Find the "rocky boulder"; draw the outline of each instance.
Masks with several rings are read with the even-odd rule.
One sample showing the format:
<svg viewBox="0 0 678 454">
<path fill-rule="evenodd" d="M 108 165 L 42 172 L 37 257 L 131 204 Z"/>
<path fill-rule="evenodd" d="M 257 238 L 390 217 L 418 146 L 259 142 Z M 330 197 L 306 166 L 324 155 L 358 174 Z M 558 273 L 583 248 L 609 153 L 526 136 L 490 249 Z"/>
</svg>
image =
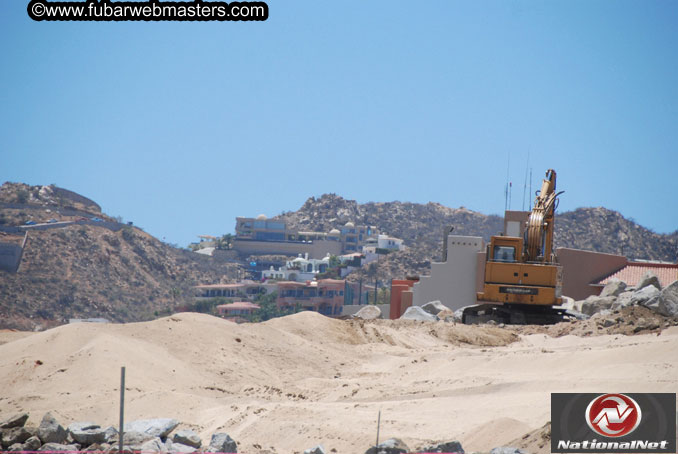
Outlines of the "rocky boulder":
<svg viewBox="0 0 678 454">
<path fill-rule="evenodd" d="M 449 310 L 449 308 L 443 304 L 438 300 L 434 301 L 432 301 L 425 304 L 421 306 L 422 309 L 430 314 L 435 315 L 436 315 L 440 312 L 445 310 Z"/>
<path fill-rule="evenodd" d="M 562 299 L 561 307 L 567 310 L 574 310 L 572 309 L 580 310 L 575 308 L 575 300 L 572 298 L 567 296 L 563 296 Z"/>
<path fill-rule="evenodd" d="M 625 291 L 618 296 L 613 304 L 612 309 L 620 309 L 626 307 L 633 305 L 632 304 L 633 291 Z"/>
<path fill-rule="evenodd" d="M 23 449 L 21 450 L 28 451 L 36 451 L 40 448 L 42 444 L 40 440 L 37 436 L 32 436 L 23 443 Z"/>
<path fill-rule="evenodd" d="M 378 319 L 382 317 L 381 310 L 377 306 L 371 305 L 367 305 L 359 310 L 354 316 L 361 319 L 368 320 Z"/>
<path fill-rule="evenodd" d="M 175 453 L 179 453 L 188 454 L 196 452 L 197 448 L 180 443 L 174 442 L 168 438 L 164 446 L 168 452 Z"/>
<path fill-rule="evenodd" d="M 212 435 L 209 447 L 207 452 L 234 453 L 238 452 L 237 451 L 237 444 L 228 434 L 224 433 L 216 433 Z"/>
<path fill-rule="evenodd" d="M 376 446 L 370 447 L 364 454 L 402 454 L 407 453 L 410 451 L 406 444 L 401 440 L 397 438 L 391 438 Z"/>
<path fill-rule="evenodd" d="M 613 279 L 607 283 L 600 293 L 600 297 L 607 297 L 611 296 L 615 297 L 621 294 L 626 290 L 627 284 L 619 279 Z"/>
<path fill-rule="evenodd" d="M 496 448 L 491 449 L 490 454 L 527 454 L 527 452 L 519 448 L 513 447 L 496 447 Z"/>
<path fill-rule="evenodd" d="M 105 429 L 105 442 L 110 444 L 113 440 L 117 440 L 118 434 L 118 432 L 116 428 L 112 426 L 110 426 Z"/>
<path fill-rule="evenodd" d="M 39 427 L 37 435 L 43 443 L 54 444 L 61 444 L 65 442 L 67 438 L 67 432 L 49 412 L 44 415 Z"/>
<path fill-rule="evenodd" d="M 631 304 L 634 305 L 652 306 L 655 301 L 659 295 L 660 291 L 655 287 L 650 285 L 640 289 L 636 290 L 633 294 L 631 298 Z"/>
<path fill-rule="evenodd" d="M 149 452 L 155 452 L 162 453 L 169 452 L 169 450 L 159 437 L 155 437 L 145 442 L 140 445 L 133 445 L 129 447 L 134 451 Z"/>
<path fill-rule="evenodd" d="M 424 310 L 419 306 L 410 306 L 400 318 L 400 319 L 407 320 L 430 321 L 437 321 L 437 316 L 429 313 Z"/>
<path fill-rule="evenodd" d="M 140 446 L 146 442 L 156 437 L 157 436 L 148 433 L 144 433 L 135 431 L 125 431 L 123 435 L 123 444 L 126 446 Z M 108 440 L 109 443 L 118 444 L 120 439 L 116 436 Z"/>
<path fill-rule="evenodd" d="M 592 295 L 583 300 L 581 307 L 581 312 L 586 315 L 590 316 L 603 310 L 610 309 L 615 301 L 615 297 L 611 296 L 603 297 Z"/>
<path fill-rule="evenodd" d="M 417 451 L 424 453 L 452 453 L 465 454 L 465 453 L 460 442 L 455 440 L 456 441 L 449 441 L 440 443 L 432 446 L 428 446 L 420 449 Z"/>
<path fill-rule="evenodd" d="M 650 285 L 654 286 L 659 290 L 661 290 L 661 285 L 659 280 L 657 276 L 652 272 L 648 271 L 642 277 L 640 281 L 636 287 L 637 290 L 640 290 Z"/>
<path fill-rule="evenodd" d="M 173 443 L 178 443 L 192 447 L 197 449 L 201 447 L 201 440 L 199 436 L 193 431 L 189 429 L 184 429 L 175 433 L 172 439 Z"/>
<path fill-rule="evenodd" d="M 106 441 L 106 431 L 96 424 L 89 422 L 79 422 L 70 424 L 67 428 L 68 433 L 69 433 L 74 441 L 86 446 L 96 443 L 102 443 Z"/>
<path fill-rule="evenodd" d="M 37 451 L 61 452 L 71 452 L 80 450 L 80 446 L 75 444 L 65 444 L 48 442 L 42 445 Z"/>
<path fill-rule="evenodd" d="M 23 427 L 28 419 L 29 415 L 26 413 L 21 413 L 23 414 L 18 414 L 11 417 L 1 422 L 0 423 L 0 429 L 9 429 L 19 427 Z"/>
<path fill-rule="evenodd" d="M 459 322 L 462 320 L 457 318 L 454 312 L 449 309 L 445 309 L 436 314 L 437 318 L 446 322 Z"/>
<path fill-rule="evenodd" d="M 3 429 L 1 437 L 1 443 L 3 447 L 10 447 L 15 444 L 22 444 L 32 436 L 30 432 L 23 427 L 14 427 L 9 429 Z"/>
<path fill-rule="evenodd" d="M 177 420 L 168 418 L 159 418 L 155 419 L 139 420 L 126 423 L 124 426 L 124 432 L 137 432 L 149 435 L 155 437 L 165 438 L 179 423 Z"/>
<path fill-rule="evenodd" d="M 303 454 L 326 454 L 326 452 L 323 446 L 321 445 L 319 445 L 315 447 L 314 448 L 308 449 L 303 452 Z"/>
<path fill-rule="evenodd" d="M 660 292 L 656 311 L 663 315 L 674 317 L 678 317 L 678 281 L 674 281 Z"/>
</svg>

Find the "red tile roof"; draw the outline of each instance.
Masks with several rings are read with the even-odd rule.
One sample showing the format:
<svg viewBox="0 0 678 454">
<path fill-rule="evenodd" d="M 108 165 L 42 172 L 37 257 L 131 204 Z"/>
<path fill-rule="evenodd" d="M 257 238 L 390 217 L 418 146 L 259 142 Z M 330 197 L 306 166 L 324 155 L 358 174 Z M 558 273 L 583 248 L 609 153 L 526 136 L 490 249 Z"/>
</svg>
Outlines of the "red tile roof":
<svg viewBox="0 0 678 454">
<path fill-rule="evenodd" d="M 630 286 L 636 286 L 640 281 L 643 275 L 649 271 L 657 276 L 662 287 L 665 287 L 678 279 L 678 264 L 649 263 L 639 262 L 629 262 L 626 266 L 610 275 L 597 282 L 594 282 L 594 285 L 604 285 L 613 279 L 618 279 Z"/>
</svg>

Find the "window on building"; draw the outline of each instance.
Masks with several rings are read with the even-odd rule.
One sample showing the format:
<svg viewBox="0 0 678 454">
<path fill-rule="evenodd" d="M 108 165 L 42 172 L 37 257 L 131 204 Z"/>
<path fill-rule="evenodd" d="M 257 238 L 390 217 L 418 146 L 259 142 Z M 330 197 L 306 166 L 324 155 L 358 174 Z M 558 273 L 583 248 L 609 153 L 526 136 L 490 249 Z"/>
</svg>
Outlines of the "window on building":
<svg viewBox="0 0 678 454">
<path fill-rule="evenodd" d="M 283 232 L 256 232 L 255 235 L 255 240 L 270 241 L 282 241 L 286 238 Z"/>
<path fill-rule="evenodd" d="M 273 221 L 267 221 L 266 224 L 267 229 L 274 230 L 285 230 L 285 223 Z"/>
</svg>

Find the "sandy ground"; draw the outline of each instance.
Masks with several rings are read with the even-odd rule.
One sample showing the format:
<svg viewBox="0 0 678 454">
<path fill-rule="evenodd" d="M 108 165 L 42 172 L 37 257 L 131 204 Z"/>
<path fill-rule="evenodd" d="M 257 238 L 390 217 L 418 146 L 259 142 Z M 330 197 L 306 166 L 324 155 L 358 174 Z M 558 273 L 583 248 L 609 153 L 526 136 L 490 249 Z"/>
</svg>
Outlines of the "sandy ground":
<svg viewBox="0 0 678 454">
<path fill-rule="evenodd" d="M 483 451 L 525 438 L 532 453 L 550 452 L 539 431 L 550 418 L 550 392 L 677 392 L 678 384 L 678 326 L 643 335 L 551 336 L 546 333 L 527 334 L 497 327 L 397 321 L 362 322 L 333 320 L 314 313 L 302 313 L 260 324 L 237 325 L 214 317 L 196 314 L 181 314 L 150 322 L 121 325 L 83 324 L 68 325 L 26 336 L 0 332 L 0 375 L 0 420 L 20 411 L 30 412 L 29 424 L 37 425 L 45 411 L 51 411 L 62 424 L 91 420 L 103 425 L 116 425 L 118 417 L 120 366 L 126 366 L 126 420 L 172 416 L 200 433 L 205 443 L 214 431 L 226 431 L 239 443 L 239 452 L 299 453 L 321 442 L 329 452 L 362 453 L 375 441 L 377 413 L 381 410 L 381 438 L 400 437 L 414 450 L 429 442 L 459 439 L 467 452 Z"/>
</svg>

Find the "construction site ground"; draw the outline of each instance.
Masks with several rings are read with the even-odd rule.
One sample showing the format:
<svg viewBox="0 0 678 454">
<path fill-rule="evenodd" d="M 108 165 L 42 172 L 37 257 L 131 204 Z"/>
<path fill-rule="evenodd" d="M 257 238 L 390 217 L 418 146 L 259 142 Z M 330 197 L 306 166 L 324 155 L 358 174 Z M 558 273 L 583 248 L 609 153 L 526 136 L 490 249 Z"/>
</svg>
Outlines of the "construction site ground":
<svg viewBox="0 0 678 454">
<path fill-rule="evenodd" d="M 126 366 L 126 420 L 165 417 L 180 419 L 182 427 L 196 430 L 206 443 L 208 435 L 218 431 L 228 432 L 238 443 L 240 452 L 298 453 L 322 443 L 328 452 L 363 453 L 376 440 L 377 414 L 381 411 L 380 439 L 399 437 L 414 449 L 430 443 L 458 439 L 467 452 L 486 452 L 497 446 L 514 445 L 533 453 L 549 453 L 550 393 L 555 392 L 675 392 L 678 388 L 678 327 L 675 322 L 638 307 L 591 319 L 548 326 L 468 326 L 445 322 L 334 320 L 309 311 L 257 324 L 237 324 L 207 315 L 184 313 L 144 323 L 116 324 L 72 324 L 37 333 L 0 331 L 0 420 L 23 411 L 30 413 L 29 424 L 36 425 L 48 410 L 61 422 L 94 421 L 104 426 L 118 424 L 120 366 Z"/>
</svg>

